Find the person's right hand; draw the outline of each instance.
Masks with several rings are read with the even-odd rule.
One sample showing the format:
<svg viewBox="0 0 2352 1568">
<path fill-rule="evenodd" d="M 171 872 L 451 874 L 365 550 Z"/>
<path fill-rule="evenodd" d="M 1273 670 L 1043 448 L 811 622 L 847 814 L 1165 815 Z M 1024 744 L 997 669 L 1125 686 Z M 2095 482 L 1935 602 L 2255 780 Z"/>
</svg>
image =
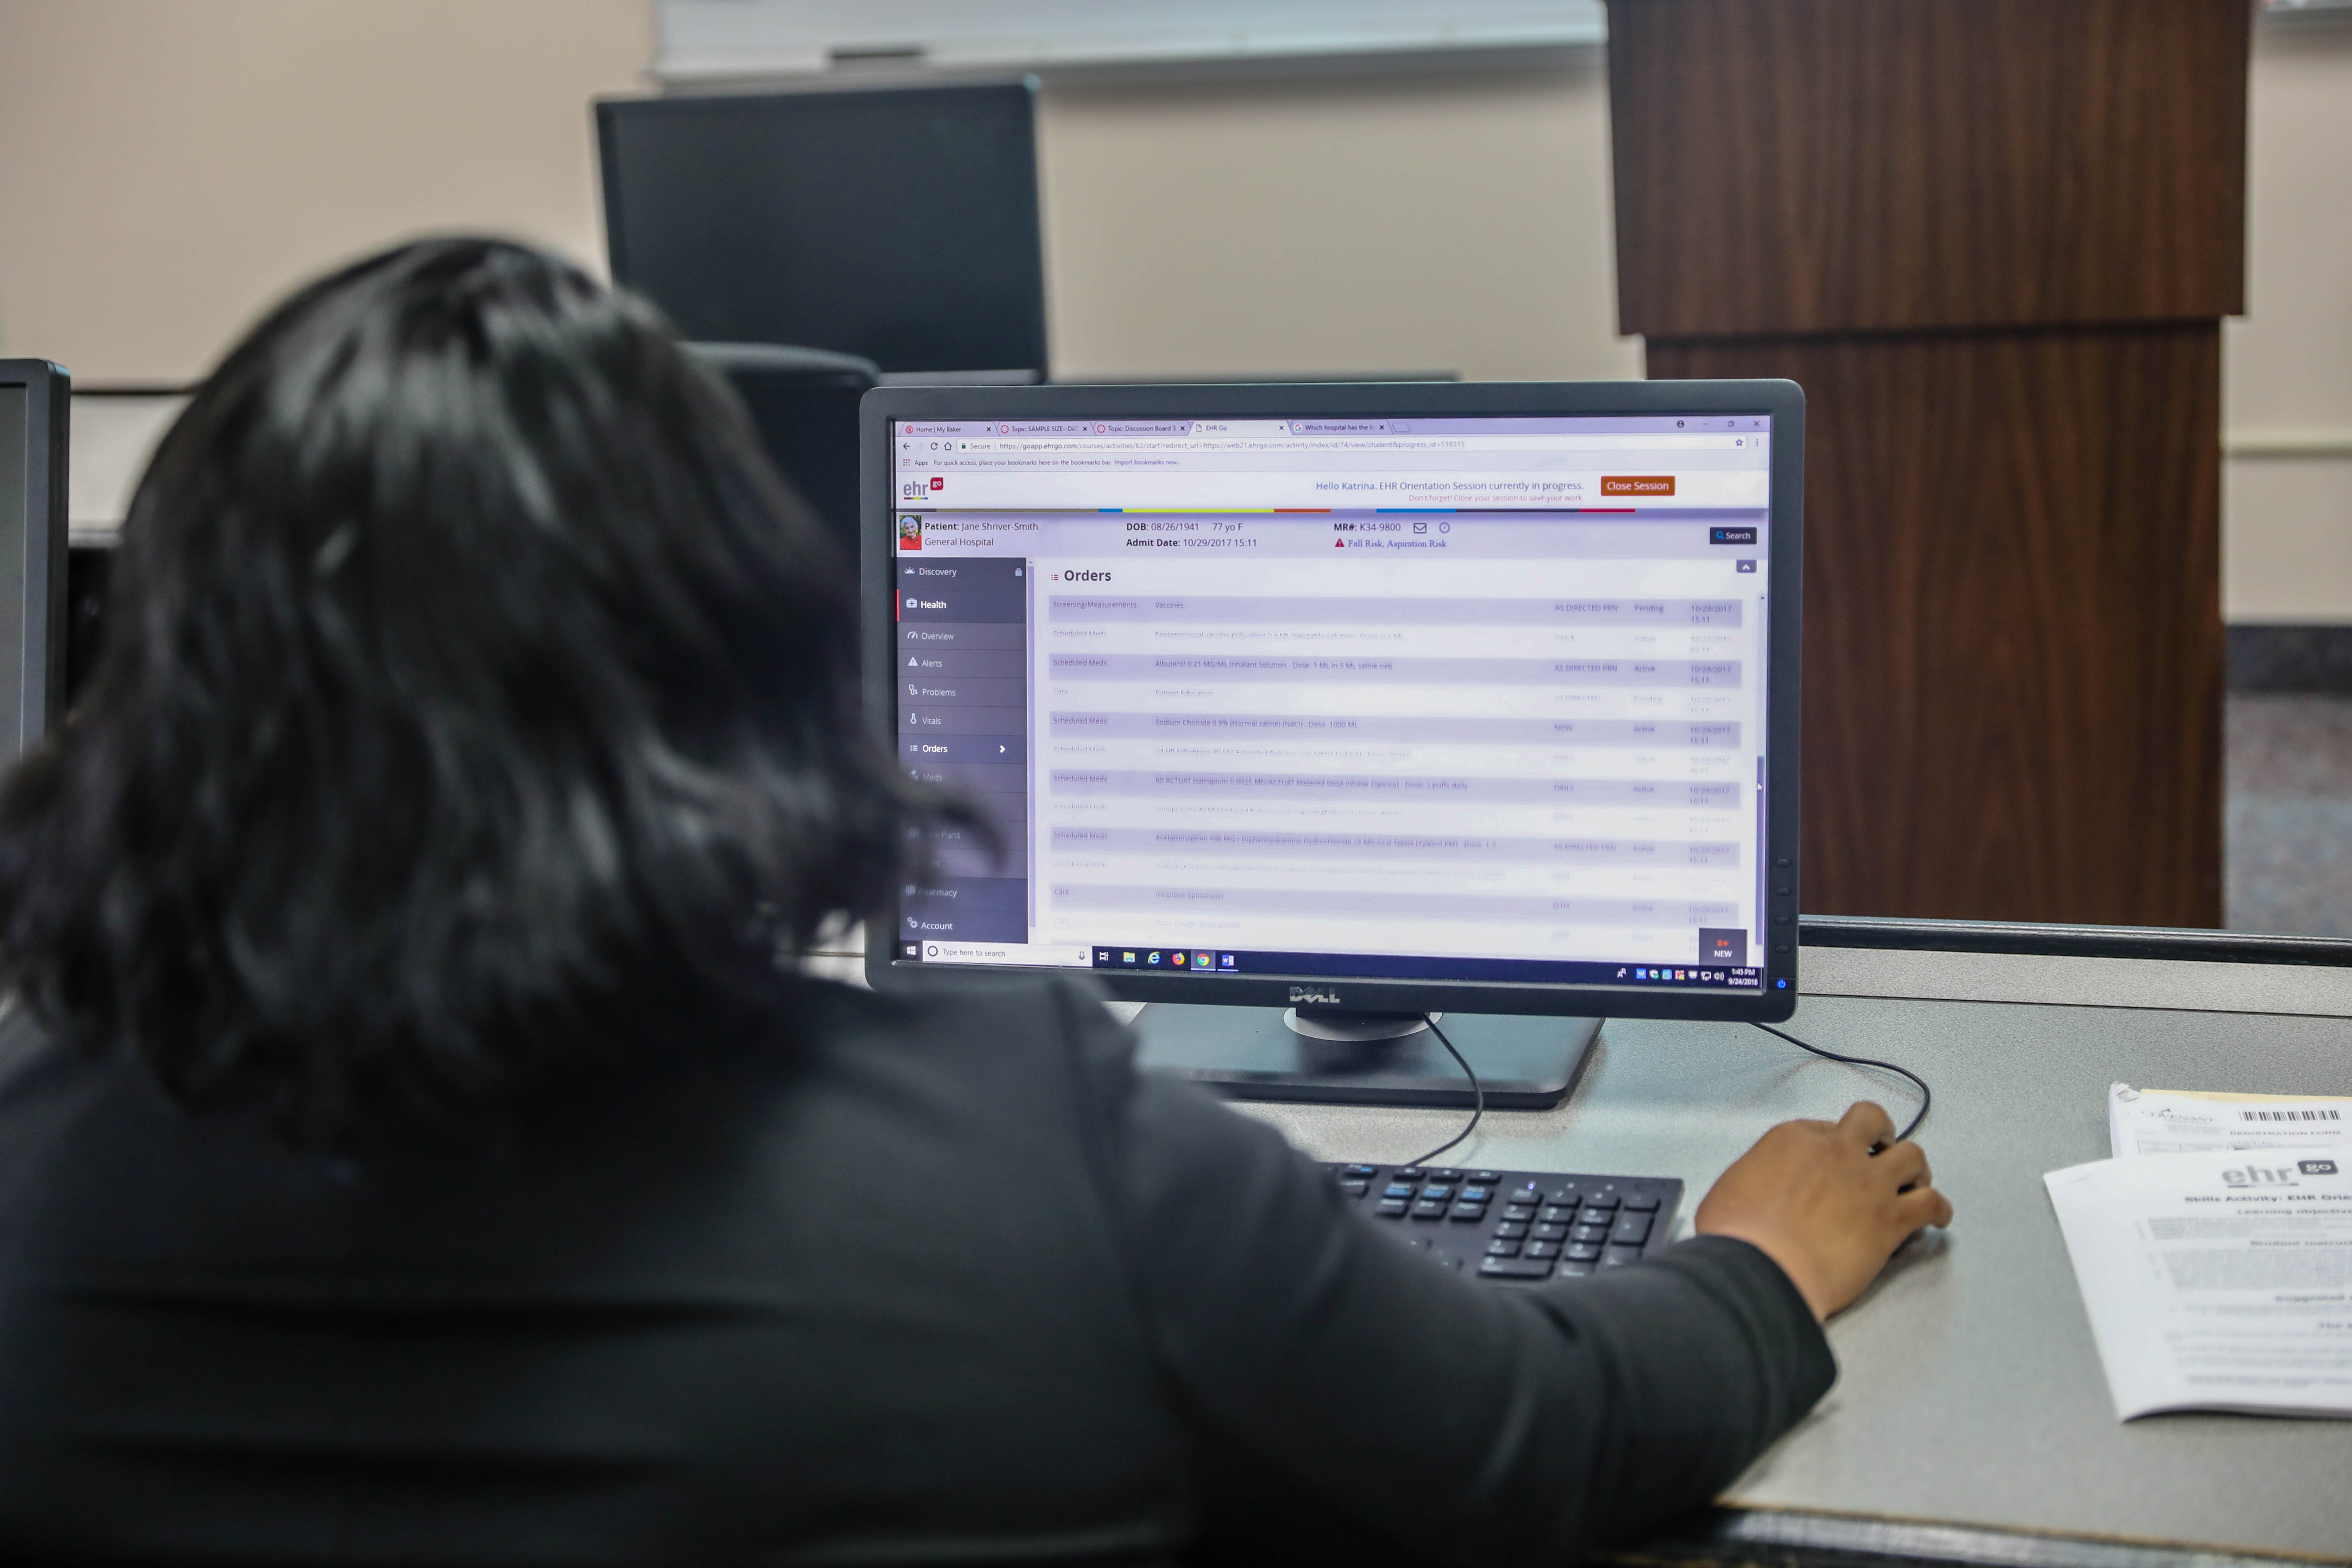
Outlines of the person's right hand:
<svg viewBox="0 0 2352 1568">
<path fill-rule="evenodd" d="M 1696 1212 L 1694 1230 L 1747 1240 L 1778 1262 L 1821 1320 L 1850 1304 L 1880 1271 L 1901 1242 L 1926 1226 L 1948 1226 L 1954 1211 L 1948 1200 L 1934 1188 L 1926 1155 L 1916 1142 L 1893 1142 L 1895 1125 L 1883 1108 L 1867 1101 L 1854 1103 L 1837 1123 L 1801 1120 L 1774 1127 L 1720 1177 Z"/>
</svg>

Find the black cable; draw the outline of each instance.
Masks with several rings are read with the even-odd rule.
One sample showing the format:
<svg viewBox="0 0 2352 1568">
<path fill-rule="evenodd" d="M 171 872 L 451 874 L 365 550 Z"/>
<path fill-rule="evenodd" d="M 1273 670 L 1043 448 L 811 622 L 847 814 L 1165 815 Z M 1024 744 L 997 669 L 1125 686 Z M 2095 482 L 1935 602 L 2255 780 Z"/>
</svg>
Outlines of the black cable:
<svg viewBox="0 0 2352 1568">
<path fill-rule="evenodd" d="M 1836 1053 L 1810 1044 L 1771 1026 L 1758 1022 L 1754 1025 L 1763 1031 L 1819 1057 L 1843 1064 L 1879 1068 L 1895 1073 L 1910 1080 L 1918 1089 L 1923 1099 L 1917 1111 L 1893 1141 L 1898 1142 L 1909 1140 L 1927 1116 L 1932 1102 L 1932 1094 L 1927 1082 L 1913 1071 L 1892 1062 Z"/>
<path fill-rule="evenodd" d="M 1473 1115 L 1466 1126 L 1453 1137 L 1421 1157 L 1407 1163 L 1404 1168 L 1417 1169 L 1468 1139 L 1482 1119 L 1485 1103 L 1483 1087 L 1475 1070 L 1437 1025 L 1434 1015 L 1423 1014 L 1424 1022 L 1454 1058 L 1467 1077 L 1475 1097 Z"/>
</svg>

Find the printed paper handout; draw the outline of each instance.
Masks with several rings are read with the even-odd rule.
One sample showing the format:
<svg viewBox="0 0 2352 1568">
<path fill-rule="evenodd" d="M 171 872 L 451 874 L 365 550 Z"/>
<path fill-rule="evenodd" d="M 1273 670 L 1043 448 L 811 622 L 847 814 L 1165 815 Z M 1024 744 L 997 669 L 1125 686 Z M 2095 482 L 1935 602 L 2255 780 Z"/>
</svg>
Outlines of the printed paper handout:
<svg viewBox="0 0 2352 1568">
<path fill-rule="evenodd" d="M 2121 1082 L 2111 1084 L 2108 1102 L 2112 1156 L 2121 1158 L 2212 1150 L 2318 1150 L 2352 1157 L 2352 1097 L 2303 1096 L 2137 1089 Z"/>
<path fill-rule="evenodd" d="M 2049 1173 L 2044 1178 L 2084 1298 L 2119 1418 L 2191 1409 L 2336 1416 L 2352 1415 L 2352 1179 L 2346 1162 L 2321 1151 L 2221 1150 L 2100 1161 Z"/>
</svg>

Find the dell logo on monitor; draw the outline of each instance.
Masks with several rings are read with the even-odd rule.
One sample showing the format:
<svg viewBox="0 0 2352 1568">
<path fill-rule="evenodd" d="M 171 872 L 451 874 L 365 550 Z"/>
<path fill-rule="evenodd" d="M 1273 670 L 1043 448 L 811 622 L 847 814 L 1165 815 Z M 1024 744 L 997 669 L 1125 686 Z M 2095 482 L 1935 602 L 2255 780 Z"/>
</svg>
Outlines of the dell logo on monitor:
<svg viewBox="0 0 2352 1568">
<path fill-rule="evenodd" d="M 1297 986 L 1291 986 L 1289 994 L 1289 1001 L 1294 1004 L 1301 1004 L 1338 1005 L 1342 1005 L 1340 999 L 1336 994 Z"/>
</svg>

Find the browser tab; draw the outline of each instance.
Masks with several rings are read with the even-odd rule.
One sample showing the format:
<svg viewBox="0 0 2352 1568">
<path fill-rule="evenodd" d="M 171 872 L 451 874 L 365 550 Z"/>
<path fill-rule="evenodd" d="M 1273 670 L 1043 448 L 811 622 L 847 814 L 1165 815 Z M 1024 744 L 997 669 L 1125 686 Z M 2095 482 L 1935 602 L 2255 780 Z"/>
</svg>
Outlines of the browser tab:
<svg viewBox="0 0 2352 1568">
<path fill-rule="evenodd" d="M 1282 420 L 1195 420 L 1191 423 L 1190 435 L 1200 437 L 1281 437 L 1290 434 L 1289 422 Z"/>
</svg>

